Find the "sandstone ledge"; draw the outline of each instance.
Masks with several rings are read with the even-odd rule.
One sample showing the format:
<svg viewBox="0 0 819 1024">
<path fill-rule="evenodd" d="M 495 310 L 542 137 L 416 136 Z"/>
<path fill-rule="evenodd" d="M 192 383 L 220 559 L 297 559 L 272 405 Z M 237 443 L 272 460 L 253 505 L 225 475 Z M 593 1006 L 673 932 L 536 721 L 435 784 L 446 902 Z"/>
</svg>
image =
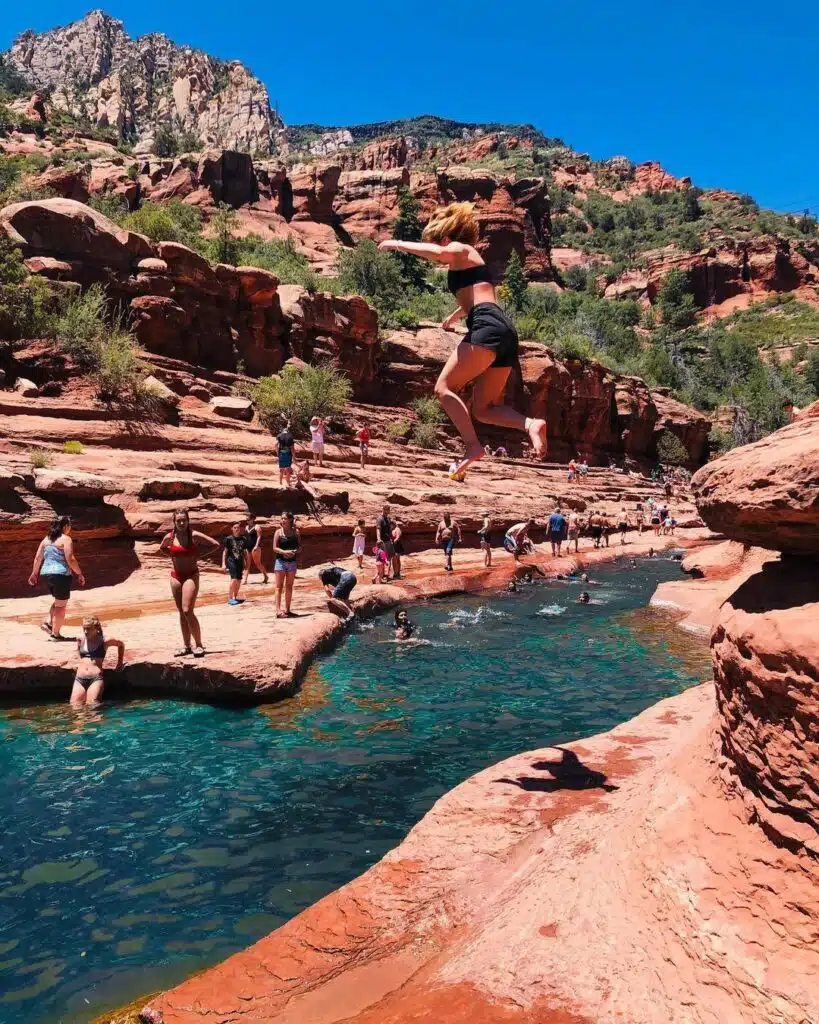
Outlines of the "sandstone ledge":
<svg viewBox="0 0 819 1024">
<path fill-rule="evenodd" d="M 292 693 L 315 655 L 343 636 L 344 624 L 328 610 L 317 576 L 320 566 L 299 570 L 293 601 L 294 619 L 275 619 L 274 586 L 252 583 L 241 590 L 246 602 L 239 608 L 226 607 L 227 576 L 203 567 L 197 612 L 208 654 L 203 659 L 175 659 L 172 652 L 180 646 L 176 611 L 170 598 L 166 573 L 140 571 L 118 586 L 73 591 L 64 635 L 74 637 L 84 614 L 98 614 L 108 635 L 126 642 L 126 664 L 121 672 L 106 671 L 107 696 L 158 694 L 204 700 L 227 699 L 260 702 L 277 700 Z M 42 596 L 0 601 L 0 616 L 5 640 L 0 657 L 0 696 L 36 697 L 57 695 L 67 698 L 76 666 L 76 644 L 51 642 L 39 628 L 49 600 Z M 407 556 L 403 583 L 377 587 L 363 583 L 370 567 L 360 574 L 353 603 L 358 615 L 371 615 L 400 603 L 503 586 L 515 569 L 512 557 L 499 551 L 492 571 L 483 568 L 483 555 L 478 549 L 459 549 L 455 574 L 443 573 L 440 552 L 429 551 Z M 701 544 L 703 531 L 689 529 L 684 537 L 639 539 L 634 533 L 629 545 L 582 551 L 580 557 L 528 559 L 554 572 L 567 572 L 577 565 L 591 565 L 624 556 L 644 555 L 651 545 L 658 549 Z"/>
<path fill-rule="evenodd" d="M 716 780 L 713 685 L 704 684 L 662 702 L 609 733 L 578 742 L 517 755 L 474 776 L 441 798 L 398 848 L 362 876 L 333 893 L 255 945 L 154 1000 L 139 1019 L 159 1024 L 238 1021 L 399 1024 L 429 1019 L 450 1024 L 526 1021 L 530 1024 L 612 1024 L 626 1020 L 649 1024 L 798 1024 L 819 1018 L 819 950 L 810 923 L 816 910 L 816 879 L 809 862 L 773 845 L 745 819 L 741 799 L 727 799 Z"/>
</svg>

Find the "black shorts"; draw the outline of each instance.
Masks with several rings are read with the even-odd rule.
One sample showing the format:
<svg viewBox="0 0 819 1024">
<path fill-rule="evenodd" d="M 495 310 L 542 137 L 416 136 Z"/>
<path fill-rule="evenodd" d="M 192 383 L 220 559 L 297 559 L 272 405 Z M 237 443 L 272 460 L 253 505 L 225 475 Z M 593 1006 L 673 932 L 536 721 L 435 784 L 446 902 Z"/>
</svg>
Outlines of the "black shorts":
<svg viewBox="0 0 819 1024">
<path fill-rule="evenodd" d="M 603 527 L 595 525 L 590 527 L 590 532 L 592 539 L 601 539 L 603 532 Z"/>
<path fill-rule="evenodd" d="M 469 312 L 466 318 L 467 334 L 463 341 L 473 345 L 489 349 L 495 353 L 495 358 L 491 366 L 504 368 L 516 366 L 518 359 L 518 337 L 514 326 L 497 304 L 491 303 L 477 303 Z"/>
<path fill-rule="evenodd" d="M 348 600 L 352 591 L 357 583 L 357 578 L 355 574 L 349 571 L 344 571 L 341 576 L 339 582 L 334 589 L 332 593 L 333 598 L 340 599 L 344 601 Z"/>
<path fill-rule="evenodd" d="M 47 586 L 52 597 L 56 600 L 63 600 L 67 601 L 70 597 L 73 576 L 69 574 L 43 574 L 41 579 Z"/>
<path fill-rule="evenodd" d="M 228 557 L 226 561 L 227 568 L 231 579 L 237 580 L 242 579 L 244 570 L 244 565 L 243 561 Z"/>
<path fill-rule="evenodd" d="M 400 540 L 393 543 L 394 555 L 400 556 L 405 554 L 404 546 Z"/>
</svg>

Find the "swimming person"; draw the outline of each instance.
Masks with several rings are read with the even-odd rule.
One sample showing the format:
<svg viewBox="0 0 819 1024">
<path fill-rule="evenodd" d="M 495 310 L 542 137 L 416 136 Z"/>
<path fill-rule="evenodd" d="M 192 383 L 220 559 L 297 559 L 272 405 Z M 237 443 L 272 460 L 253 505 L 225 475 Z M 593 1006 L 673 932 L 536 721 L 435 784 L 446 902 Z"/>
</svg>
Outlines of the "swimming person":
<svg viewBox="0 0 819 1024">
<path fill-rule="evenodd" d="M 326 427 L 324 420 L 317 416 L 313 416 L 310 421 L 309 428 L 311 436 L 311 448 L 313 455 L 313 462 L 314 466 L 323 467 L 323 462 L 324 446 Z"/>
<path fill-rule="evenodd" d="M 415 630 L 415 626 L 410 620 L 406 609 L 400 609 L 395 611 L 394 622 L 395 639 L 400 640 L 407 640 L 411 638 Z"/>
<path fill-rule="evenodd" d="M 352 532 L 353 540 L 353 556 L 357 558 L 359 569 L 363 569 L 363 561 L 366 548 L 366 528 L 364 519 L 359 519 Z"/>
<path fill-rule="evenodd" d="M 507 593 L 518 593 L 519 589 L 519 586 L 515 577 L 514 576 L 509 579 L 507 586 Z"/>
<path fill-rule="evenodd" d="M 70 516 L 60 516 L 53 520 L 48 535 L 41 541 L 36 553 L 28 583 L 34 587 L 40 579 L 45 583 L 52 597 L 48 618 L 41 624 L 52 640 L 58 641 L 66 639 L 61 633 L 71 592 L 74 575 L 81 587 L 85 586 L 85 578 L 76 559 L 71 535 L 72 527 Z"/>
<path fill-rule="evenodd" d="M 458 302 L 458 308 L 440 325 L 447 331 L 465 316 L 468 333 L 457 345 L 441 372 L 435 387 L 435 393 L 464 441 L 465 451 L 456 468 L 455 478 L 486 453 L 480 444 L 467 406 L 457 393 L 473 382 L 472 413 L 478 421 L 528 433 L 538 459 L 546 453 L 546 421 L 525 416 L 502 402 L 511 371 L 518 363 L 518 337 L 513 324 L 498 305 L 491 274 L 475 247 L 478 239 L 478 226 L 472 203 L 452 203 L 435 211 L 424 229 L 421 243 L 391 239 L 381 242 L 378 249 L 410 253 L 448 268 L 447 286 Z"/>
<path fill-rule="evenodd" d="M 292 470 L 294 439 L 290 429 L 290 422 L 287 420 L 284 427 L 277 436 L 277 451 L 279 471 L 279 485 L 290 487 L 292 475 Z"/>
<path fill-rule="evenodd" d="M 263 565 L 262 558 L 262 530 L 257 524 L 257 517 L 250 512 L 247 517 L 244 535 L 245 544 L 249 557 L 244 578 L 246 584 L 252 563 L 263 575 L 263 584 L 268 584 L 268 575 Z"/>
<path fill-rule="evenodd" d="M 489 512 L 482 513 L 482 523 L 481 527 L 478 531 L 478 535 L 481 549 L 484 553 L 484 564 L 488 569 L 492 564 L 492 546 L 491 523 Z"/>
<path fill-rule="evenodd" d="M 583 591 L 578 598 L 576 603 L 581 604 L 590 604 L 590 597 L 589 592 Z"/>
<path fill-rule="evenodd" d="M 99 702 L 102 697 L 104 685 L 104 662 L 107 651 L 112 648 L 116 649 L 118 655 L 115 670 L 122 670 L 125 652 L 125 646 L 122 641 L 115 639 L 105 639 L 100 621 L 96 615 L 84 618 L 82 625 L 83 636 L 77 638 L 77 648 L 79 659 L 69 702 L 74 706 L 93 705 Z"/>
<path fill-rule="evenodd" d="M 273 542 L 273 551 L 275 556 L 274 573 L 276 585 L 276 597 L 275 610 L 277 618 L 292 616 L 291 607 L 293 589 L 297 565 L 297 557 L 300 546 L 300 536 L 295 524 L 295 518 L 293 512 L 286 512 L 281 515 L 279 528 L 275 532 Z M 285 612 L 281 613 L 282 590 L 284 590 Z"/>
<path fill-rule="evenodd" d="M 462 538 L 460 526 L 457 521 L 453 520 L 449 512 L 445 512 L 442 519 L 439 523 L 436 533 L 435 544 L 443 549 L 445 556 L 445 571 L 453 572 L 452 554 L 457 543 L 461 542 Z"/>
<path fill-rule="evenodd" d="M 506 551 L 512 554 L 516 562 L 520 561 L 521 556 L 524 552 L 524 547 L 528 539 L 529 530 L 535 525 L 534 519 L 530 519 L 525 522 L 518 523 L 509 528 L 506 533 L 504 539 L 504 547 Z"/>
<path fill-rule="evenodd" d="M 194 657 L 202 657 L 205 653 L 202 643 L 200 625 L 195 614 L 195 606 L 199 588 L 198 546 L 205 543 L 215 549 L 221 546 L 218 541 L 202 533 L 191 529 L 188 509 L 179 509 L 174 513 L 172 530 L 162 540 L 159 550 L 168 552 L 171 558 L 170 582 L 172 594 L 179 613 L 179 618 L 184 647 L 175 653 L 175 657 L 183 657 L 192 653 Z M 191 639 L 195 645 L 191 649 Z"/>
<path fill-rule="evenodd" d="M 357 576 L 349 570 L 343 570 L 335 565 L 323 570 L 319 573 L 319 578 L 328 597 L 328 608 L 338 615 L 340 610 L 346 619 L 350 619 L 353 615 L 353 611 L 349 601 L 350 596 L 357 583 Z"/>
<path fill-rule="evenodd" d="M 241 582 L 249 570 L 250 559 L 242 529 L 242 523 L 234 523 L 231 529 L 231 534 L 225 538 L 223 551 L 222 568 L 229 573 L 230 578 L 228 604 L 234 606 L 242 603 L 238 597 Z"/>
</svg>

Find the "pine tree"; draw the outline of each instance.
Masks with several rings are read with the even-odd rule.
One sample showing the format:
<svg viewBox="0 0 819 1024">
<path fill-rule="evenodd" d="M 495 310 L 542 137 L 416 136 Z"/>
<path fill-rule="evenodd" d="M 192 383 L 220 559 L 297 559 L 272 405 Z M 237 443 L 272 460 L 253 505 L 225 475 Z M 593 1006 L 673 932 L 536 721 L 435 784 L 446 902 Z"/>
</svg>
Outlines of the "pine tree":
<svg viewBox="0 0 819 1024">
<path fill-rule="evenodd" d="M 400 186 L 398 190 L 398 215 L 392 226 L 393 238 L 404 241 L 420 241 L 422 236 L 422 227 L 419 217 L 420 205 L 407 186 Z M 423 260 L 408 253 L 396 253 L 395 256 L 400 264 L 402 281 L 408 289 L 421 290 L 425 287 L 427 271 Z"/>
<path fill-rule="evenodd" d="M 516 311 L 521 311 L 526 307 L 528 286 L 521 261 L 517 251 L 513 251 L 507 265 L 504 281 L 504 285 L 509 297 L 509 302 Z"/>
</svg>

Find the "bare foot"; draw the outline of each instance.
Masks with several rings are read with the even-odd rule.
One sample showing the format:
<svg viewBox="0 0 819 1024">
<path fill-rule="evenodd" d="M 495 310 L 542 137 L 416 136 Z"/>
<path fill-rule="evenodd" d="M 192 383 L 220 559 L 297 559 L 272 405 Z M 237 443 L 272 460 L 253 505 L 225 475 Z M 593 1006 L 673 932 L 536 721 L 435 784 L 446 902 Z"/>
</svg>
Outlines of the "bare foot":
<svg viewBox="0 0 819 1024">
<path fill-rule="evenodd" d="M 547 446 L 546 439 L 547 425 L 545 420 L 539 419 L 527 419 L 526 424 L 526 429 L 532 443 L 537 458 L 544 458 Z"/>
<path fill-rule="evenodd" d="M 467 448 L 462 458 L 458 463 L 454 471 L 449 474 L 450 479 L 456 479 L 466 472 L 470 465 L 482 459 L 485 455 L 484 448 L 479 444 Z"/>
</svg>

